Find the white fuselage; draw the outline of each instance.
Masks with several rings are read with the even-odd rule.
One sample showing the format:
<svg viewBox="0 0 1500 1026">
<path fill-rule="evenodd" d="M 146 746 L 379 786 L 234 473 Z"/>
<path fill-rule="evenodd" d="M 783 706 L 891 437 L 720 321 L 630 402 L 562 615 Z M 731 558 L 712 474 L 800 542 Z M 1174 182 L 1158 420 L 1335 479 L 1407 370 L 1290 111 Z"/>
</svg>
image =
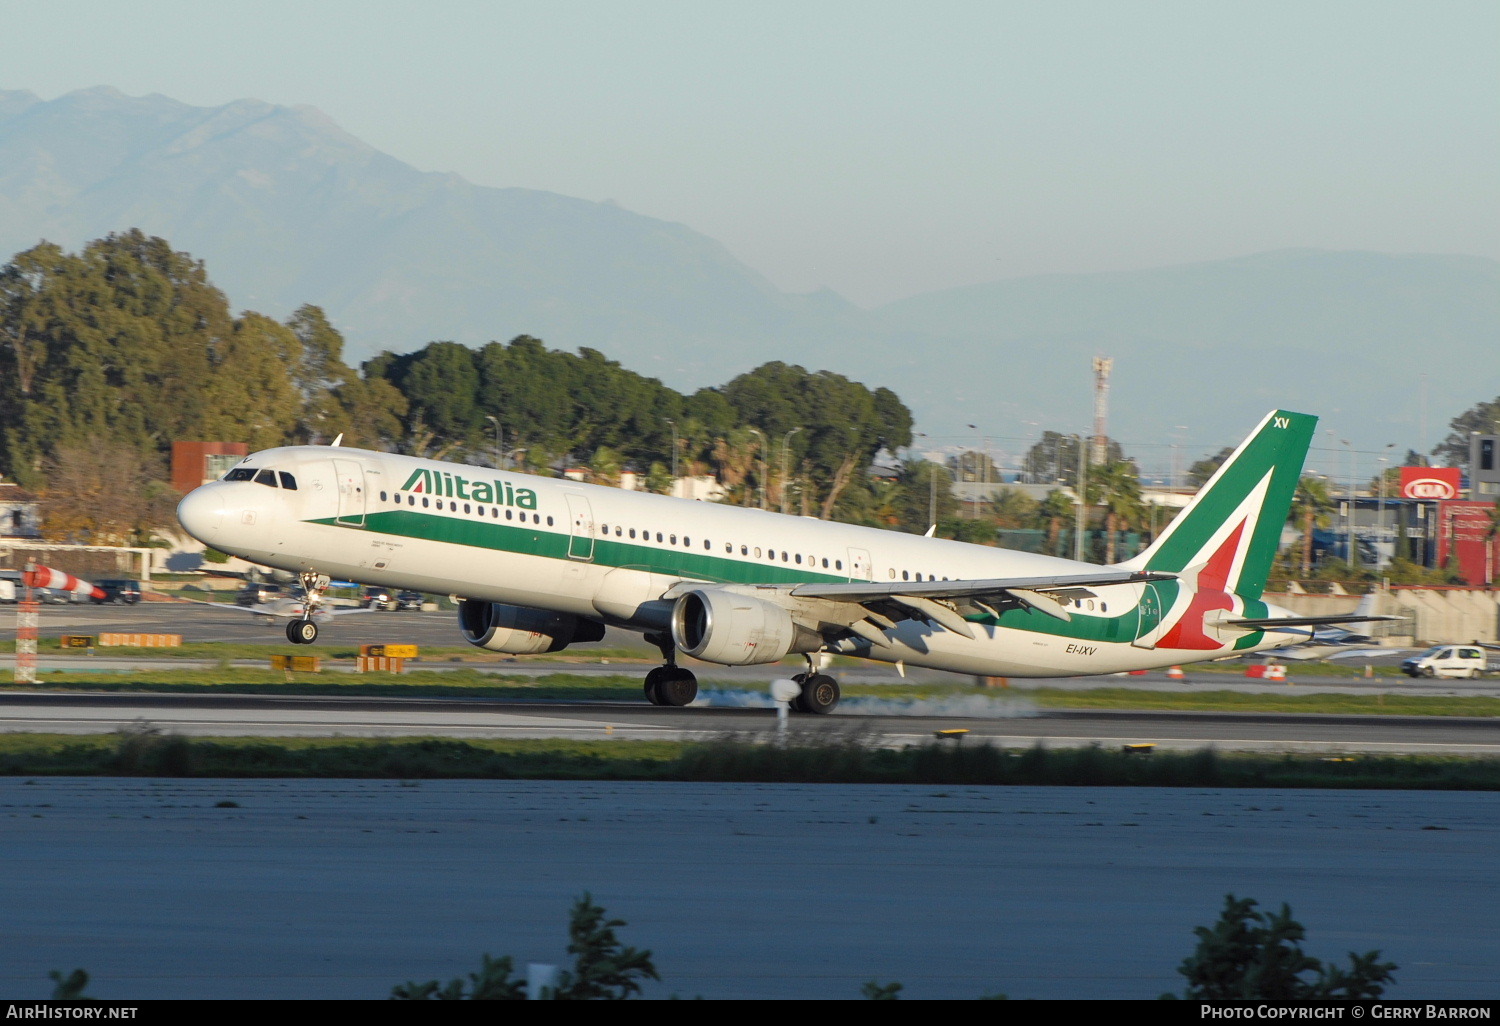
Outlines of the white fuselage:
<svg viewBox="0 0 1500 1026">
<path fill-rule="evenodd" d="M 210 482 L 183 498 L 178 517 L 190 534 L 218 549 L 278 569 L 573 614 L 636 630 L 663 631 L 671 613 L 663 594 L 683 581 L 783 586 L 803 582 L 966 580 L 1057 576 L 1099 569 L 1064 559 L 818 520 L 357 449 L 305 446 L 268 450 L 248 456 L 237 471 L 261 478 Z M 1248 651 L 1227 631 L 1220 649 L 1175 650 L 1138 644 L 1137 607 L 1148 585 L 1118 583 L 1070 601 L 1071 622 L 1034 614 L 1025 627 L 975 622 L 973 640 L 920 620 L 902 620 L 887 632 L 884 646 L 853 636 L 834 642 L 828 650 L 976 675 L 1031 677 L 1070 676 L 1157 667 Z M 1266 631 L 1253 650 L 1286 644 L 1294 636 Z"/>
</svg>

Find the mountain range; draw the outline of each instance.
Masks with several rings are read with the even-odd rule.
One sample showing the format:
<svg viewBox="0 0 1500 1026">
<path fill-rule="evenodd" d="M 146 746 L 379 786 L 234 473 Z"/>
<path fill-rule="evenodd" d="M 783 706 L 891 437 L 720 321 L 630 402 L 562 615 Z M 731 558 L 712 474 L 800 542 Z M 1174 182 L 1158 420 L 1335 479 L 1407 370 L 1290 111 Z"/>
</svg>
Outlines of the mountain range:
<svg viewBox="0 0 1500 1026">
<path fill-rule="evenodd" d="M 590 347 L 681 390 L 719 383 L 768 360 L 781 359 L 894 389 L 912 409 L 931 449 L 976 442 L 1015 455 L 1041 430 L 1088 431 L 1092 427 L 1094 355 L 1114 358 L 1109 428 L 1131 454 L 1160 463 L 1170 445 L 1182 445 L 1188 461 L 1237 439 L 1270 407 L 1312 411 L 1355 449 L 1431 448 L 1457 413 L 1500 392 L 1493 347 L 1500 332 L 1500 262 L 1480 257 L 1289 250 L 1208 263 L 1118 273 L 1039 276 L 938 291 L 867 311 L 828 291 L 805 295 L 782 292 L 717 242 L 683 225 L 545 191 L 478 186 L 452 174 L 420 171 L 359 141 L 314 109 L 243 100 L 214 108 L 194 107 L 160 95 L 131 97 L 101 86 L 45 101 L 25 91 L 0 91 L 0 252 L 8 256 L 46 238 L 71 250 L 112 231 L 137 227 L 199 257 L 235 307 L 283 318 L 302 303 L 320 304 L 345 334 L 351 362 L 448 338 L 473 345 L 530 333 L 556 348 Z"/>
</svg>

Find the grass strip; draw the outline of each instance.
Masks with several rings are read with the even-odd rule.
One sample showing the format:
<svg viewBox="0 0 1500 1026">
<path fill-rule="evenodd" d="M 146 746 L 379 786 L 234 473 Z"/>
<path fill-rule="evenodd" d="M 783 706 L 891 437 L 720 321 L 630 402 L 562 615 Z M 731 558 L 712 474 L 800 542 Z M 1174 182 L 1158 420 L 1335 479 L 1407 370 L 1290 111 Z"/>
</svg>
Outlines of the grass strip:
<svg viewBox="0 0 1500 1026">
<path fill-rule="evenodd" d="M 632 671 L 616 674 L 504 674 L 466 667 L 443 671 L 418 669 L 407 673 L 290 673 L 223 664 L 213 669 L 135 669 L 116 671 L 60 670 L 40 673 L 39 687 L 52 692 L 144 693 L 596 701 L 642 701 L 642 675 Z M 1024 699 L 1046 709 L 1133 710 L 1357 715 L 1500 717 L 1500 697 L 1310 691 L 1311 685 L 1257 692 L 1213 690 L 1154 691 L 1138 687 L 1103 687 L 1075 690 L 1024 685 L 1001 689 L 958 683 L 845 684 L 843 696 L 917 701 L 979 696 L 995 699 Z M 0 694 L 20 687 L 0 683 Z"/>
<path fill-rule="evenodd" d="M 1421 756 L 1336 758 L 1301 755 L 1270 756 L 1214 752 L 1130 754 L 1100 748 L 1006 750 L 983 745 L 926 744 L 894 750 L 874 746 L 860 735 L 766 744 L 765 735 L 700 742 L 613 740 L 594 741 L 316 738 L 312 739 L 187 738 L 137 723 L 110 735 L 87 736 L 32 734 L 0 735 L 0 774 L 11 776 L 122 776 L 240 778 L 514 779 L 961 785 L 1143 786 L 1155 787 L 1500 790 L 1500 760 Z"/>
</svg>

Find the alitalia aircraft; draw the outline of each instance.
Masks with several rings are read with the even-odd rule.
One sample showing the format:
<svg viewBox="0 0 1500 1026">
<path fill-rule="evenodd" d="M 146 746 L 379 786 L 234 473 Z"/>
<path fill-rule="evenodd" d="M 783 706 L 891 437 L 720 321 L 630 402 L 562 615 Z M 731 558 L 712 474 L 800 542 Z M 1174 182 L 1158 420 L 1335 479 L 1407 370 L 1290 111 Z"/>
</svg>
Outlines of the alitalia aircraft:
<svg viewBox="0 0 1500 1026">
<path fill-rule="evenodd" d="M 970 674 L 1012 677 L 1055 677 L 1154 668 L 1273 648 L 1306 639 L 1304 627 L 1341 620 L 1337 617 L 1294 617 L 1263 602 L 1262 593 L 1317 421 L 1313 416 L 1274 410 L 1150 547 L 1134 559 L 1109 568 L 1036 554 L 339 446 L 297 446 L 260 451 L 182 499 L 177 516 L 188 533 L 214 548 L 299 575 L 314 612 L 330 577 L 459 596 L 458 626 L 467 642 L 487 650 L 523 655 L 601 640 L 607 624 L 639 632 L 660 648 L 665 663 L 646 674 L 645 695 L 653 704 L 682 706 L 696 698 L 697 681 L 676 655 L 727 665 L 769 664 L 797 652 L 808 663 L 794 709 L 827 713 L 840 699 L 837 681 L 820 671 L 827 653 Z M 310 613 L 287 624 L 290 641 L 311 644 L 319 631 Z"/>
</svg>

